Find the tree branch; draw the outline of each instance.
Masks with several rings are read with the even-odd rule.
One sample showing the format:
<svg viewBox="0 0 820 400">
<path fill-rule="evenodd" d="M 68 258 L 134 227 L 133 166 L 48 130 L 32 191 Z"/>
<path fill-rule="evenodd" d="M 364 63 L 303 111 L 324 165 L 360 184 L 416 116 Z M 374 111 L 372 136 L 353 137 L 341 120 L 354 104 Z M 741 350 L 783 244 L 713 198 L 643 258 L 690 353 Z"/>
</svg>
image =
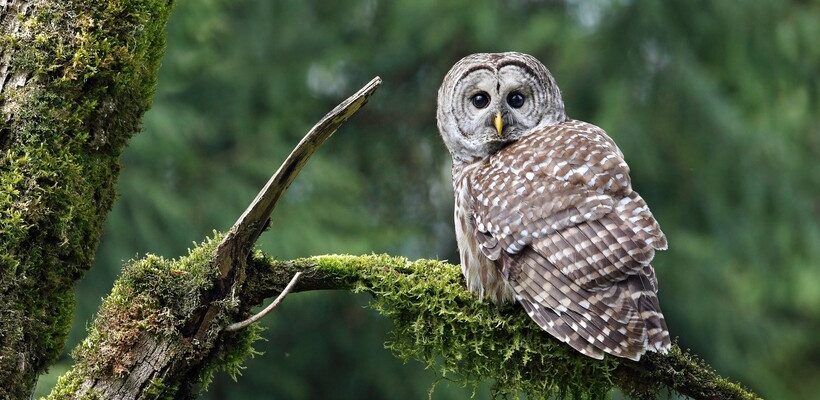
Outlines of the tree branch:
<svg viewBox="0 0 820 400">
<path fill-rule="evenodd" d="M 495 380 L 493 390 L 502 395 L 524 393 L 531 399 L 545 399 L 560 396 L 571 398 L 603 398 L 614 386 L 637 399 L 651 399 L 668 389 L 696 399 L 760 399 L 753 392 L 717 374 L 706 364 L 675 345 L 668 355 L 647 354 L 639 363 L 610 356 L 601 361 L 583 356 L 541 330 L 518 306 L 495 306 L 478 300 L 466 290 L 458 267 L 441 261 L 429 260 L 410 261 L 404 258 L 384 255 L 352 256 L 335 254 L 280 262 L 257 251 L 247 262 L 247 278 L 236 299 L 238 315 L 245 315 L 267 298 L 287 292 L 289 286 L 293 293 L 320 290 L 347 290 L 373 295 L 372 307 L 393 322 L 393 330 L 386 346 L 402 359 L 416 359 L 451 380 L 465 384 L 476 384 L 489 378 Z M 90 393 L 76 376 L 87 374 L 118 388 L 123 398 L 149 398 L 156 394 L 191 397 L 205 386 L 189 386 L 171 371 L 138 387 L 133 386 L 134 378 L 180 357 L 191 357 L 191 353 L 179 353 L 185 340 L 175 332 L 168 332 L 157 319 L 148 317 L 139 295 L 126 298 L 124 292 L 139 291 L 173 308 L 163 310 L 164 314 L 185 314 L 177 298 L 189 291 L 184 286 L 170 296 L 162 296 L 168 289 L 195 278 L 181 271 L 188 271 L 219 242 L 213 238 L 180 260 L 170 261 L 149 257 L 128 266 L 111 296 L 107 299 L 87 341 L 75 353 L 77 364 L 61 380 L 50 398 L 77 398 Z M 237 332 L 220 331 L 211 350 L 200 349 L 200 369 L 205 375 L 185 375 L 187 379 L 207 379 L 217 367 L 232 372 L 249 353 L 253 335 L 236 336 L 254 329 L 252 325 L 247 329 Z M 123 341 L 135 327 L 138 331 L 150 333 L 145 341 Z M 123 309 L 115 306 L 123 303 L 132 305 Z M 123 360 L 123 354 L 132 355 L 132 359 Z M 302 274 L 298 280 L 291 278 L 296 274 Z"/>
<path fill-rule="evenodd" d="M 278 262 L 257 252 L 249 266 L 249 284 L 242 293 L 245 305 L 257 304 L 274 293 L 293 273 L 302 272 L 304 277 L 295 288 L 295 292 L 332 289 L 351 290 L 374 294 L 374 308 L 392 319 L 396 328 L 388 347 L 394 347 L 399 356 L 416 358 L 430 366 L 438 366 L 442 373 L 455 372 L 468 382 L 476 382 L 488 377 L 478 372 L 509 369 L 522 369 L 528 372 L 511 376 L 508 372 L 500 373 L 504 377 L 497 388 L 502 392 L 527 391 L 534 388 L 540 392 L 528 393 L 529 398 L 543 398 L 553 383 L 579 397 L 584 394 L 584 381 L 594 388 L 602 382 L 611 382 L 635 398 L 654 398 L 659 391 L 669 389 L 695 399 L 760 399 L 753 392 L 719 375 L 709 366 L 695 356 L 676 346 L 666 355 L 648 353 L 638 362 L 612 357 L 600 362 L 580 355 L 542 331 L 517 307 L 498 307 L 477 301 L 464 288 L 459 268 L 439 261 L 421 260 L 411 262 L 401 257 L 379 256 L 324 256 Z M 547 342 L 553 353 L 542 357 L 528 354 L 530 350 L 541 347 Z M 578 375 L 562 377 L 570 365 Z M 474 365 L 465 365 L 464 360 L 471 360 Z M 602 369 L 595 368 L 595 364 L 608 366 Z M 604 384 L 601 389 L 608 390 L 611 385 Z"/>
</svg>

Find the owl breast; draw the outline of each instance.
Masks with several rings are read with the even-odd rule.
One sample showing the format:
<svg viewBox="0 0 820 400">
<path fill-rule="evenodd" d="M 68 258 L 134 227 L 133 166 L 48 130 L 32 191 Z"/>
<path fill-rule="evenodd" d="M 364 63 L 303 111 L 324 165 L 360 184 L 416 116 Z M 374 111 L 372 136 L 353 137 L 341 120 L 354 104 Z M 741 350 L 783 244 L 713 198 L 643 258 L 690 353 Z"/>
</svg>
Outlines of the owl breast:
<svg viewBox="0 0 820 400">
<path fill-rule="evenodd" d="M 459 251 L 462 272 L 465 278 L 467 289 L 471 292 L 476 294 L 482 299 L 488 299 L 495 303 L 513 302 L 514 297 L 512 288 L 507 282 L 501 273 L 500 262 L 491 260 L 484 255 L 479 248 L 479 243 L 475 238 L 474 225 L 471 221 L 471 203 L 472 199 L 469 192 L 469 175 L 468 171 L 476 167 L 478 163 L 467 166 L 463 169 L 454 169 L 454 190 L 455 198 L 454 217 L 456 238 Z"/>
</svg>

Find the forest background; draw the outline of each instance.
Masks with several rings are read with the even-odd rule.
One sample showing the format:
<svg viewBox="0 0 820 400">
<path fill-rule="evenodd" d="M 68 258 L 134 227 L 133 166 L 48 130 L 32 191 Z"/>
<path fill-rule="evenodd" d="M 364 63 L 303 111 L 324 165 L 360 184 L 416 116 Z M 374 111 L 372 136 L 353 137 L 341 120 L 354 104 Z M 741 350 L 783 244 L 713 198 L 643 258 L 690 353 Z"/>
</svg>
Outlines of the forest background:
<svg viewBox="0 0 820 400">
<path fill-rule="evenodd" d="M 673 335 L 725 375 L 734 377 L 768 399 L 806 399 L 820 392 L 820 188 L 820 4 L 809 1 L 659 1 L 599 0 L 471 2 L 347 0 L 343 1 L 202 0 L 179 2 L 168 27 L 168 45 L 153 107 L 145 116 L 143 131 L 127 146 L 116 205 L 110 213 L 94 267 L 77 286 L 78 306 L 65 356 L 39 381 L 38 394 L 45 394 L 70 364 L 70 349 L 85 336 L 86 327 L 125 261 L 149 252 L 175 258 L 214 230 L 229 227 L 304 132 L 334 104 L 377 74 L 385 83 L 371 102 L 316 155 L 274 213 L 272 231 L 262 236 L 259 247 L 282 259 L 326 253 L 381 253 L 458 261 L 452 226 L 452 198 L 448 156 L 435 127 L 436 90 L 448 68 L 465 54 L 488 51 L 521 51 L 535 55 L 551 69 L 561 87 L 569 115 L 601 126 L 617 141 L 631 167 L 634 187 L 645 197 L 670 240 L 670 250 L 656 257 L 661 302 Z M 366 306 L 368 297 L 339 291 L 293 295 L 265 322 L 267 340 L 256 345 L 263 354 L 249 361 L 237 384 L 220 375 L 205 396 L 210 399 L 272 398 L 281 399 L 424 399 L 437 379 L 418 362 L 403 363 L 383 348 L 389 326 Z M 474 391 L 451 382 L 439 382 L 433 399 L 463 399 Z"/>
</svg>

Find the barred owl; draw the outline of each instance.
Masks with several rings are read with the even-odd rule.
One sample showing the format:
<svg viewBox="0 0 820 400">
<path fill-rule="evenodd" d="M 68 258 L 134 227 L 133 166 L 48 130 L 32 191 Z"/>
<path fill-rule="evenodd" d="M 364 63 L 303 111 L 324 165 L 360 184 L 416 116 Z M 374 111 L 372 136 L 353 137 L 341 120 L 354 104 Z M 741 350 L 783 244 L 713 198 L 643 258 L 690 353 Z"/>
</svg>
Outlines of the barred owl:
<svg viewBox="0 0 820 400">
<path fill-rule="evenodd" d="M 666 352 L 670 347 L 670 339 L 657 297 L 657 281 L 651 264 L 656 250 L 665 250 L 668 242 L 644 200 L 631 187 L 629 169 L 618 146 L 600 127 L 566 117 L 561 94 L 549 70 L 531 55 L 512 53 L 474 54 L 461 59 L 448 72 L 438 92 L 437 123 L 444 142 L 453 159 L 452 173 L 455 199 L 455 229 L 463 273 L 469 290 L 496 303 L 516 301 L 542 329 L 587 356 L 601 359 L 605 353 L 637 361 L 645 351 Z"/>
</svg>

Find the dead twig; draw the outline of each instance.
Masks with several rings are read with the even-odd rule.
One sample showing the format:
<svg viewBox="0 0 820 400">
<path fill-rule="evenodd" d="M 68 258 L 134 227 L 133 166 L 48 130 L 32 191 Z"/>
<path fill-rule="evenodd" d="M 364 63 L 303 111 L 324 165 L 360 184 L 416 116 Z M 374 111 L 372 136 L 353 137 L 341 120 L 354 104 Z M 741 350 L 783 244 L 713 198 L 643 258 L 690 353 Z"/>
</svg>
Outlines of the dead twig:
<svg viewBox="0 0 820 400">
<path fill-rule="evenodd" d="M 242 329 L 259 320 L 276 308 L 278 305 L 293 288 L 297 282 L 302 273 L 300 270 L 293 277 L 279 295 L 265 309 L 243 321 L 231 324 L 226 327 L 224 331 L 236 331 Z"/>
<path fill-rule="evenodd" d="M 266 226 L 269 218 L 278 201 L 313 154 L 339 127 L 356 113 L 367 101 L 381 83 L 381 78 L 375 77 L 357 92 L 341 103 L 327 114 L 307 133 L 261 190 L 228 232 L 219 247 L 216 257 L 223 277 L 230 273 L 231 265 L 228 259 L 236 257 L 243 258 L 249 253 L 255 242 Z M 233 250 L 239 250 L 240 254 L 236 254 Z M 234 257 L 223 257 L 227 255 Z"/>
</svg>

